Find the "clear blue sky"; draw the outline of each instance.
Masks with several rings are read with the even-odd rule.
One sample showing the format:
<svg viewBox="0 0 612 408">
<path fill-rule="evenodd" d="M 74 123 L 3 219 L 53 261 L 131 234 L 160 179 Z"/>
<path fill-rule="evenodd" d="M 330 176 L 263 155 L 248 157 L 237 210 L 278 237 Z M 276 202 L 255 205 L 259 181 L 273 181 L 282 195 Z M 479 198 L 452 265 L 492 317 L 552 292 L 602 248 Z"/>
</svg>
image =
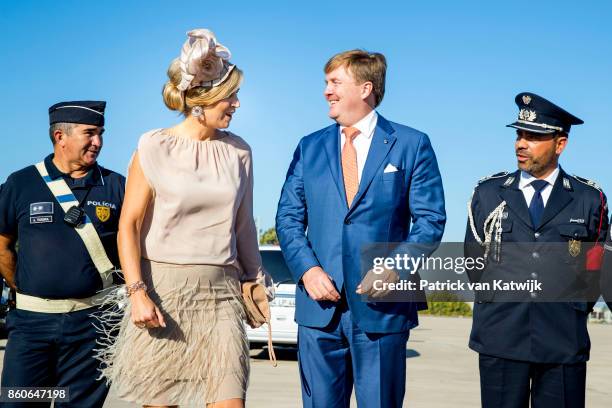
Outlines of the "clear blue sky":
<svg viewBox="0 0 612 408">
<path fill-rule="evenodd" d="M 488 174 L 516 168 L 513 152 L 514 130 L 503 127 L 515 119 L 514 95 L 521 91 L 531 91 L 548 98 L 585 120 L 585 124 L 574 128 L 561 162 L 566 171 L 597 180 L 610 195 L 612 190 L 612 132 L 612 2 L 606 1 L 416 1 L 389 2 L 327 1 L 287 2 L 196 1 L 188 2 L 148 1 L 1 1 L 0 2 L 0 74 L 3 96 L 0 100 L 0 180 L 4 180 L 9 173 L 37 161 L 49 153 L 47 107 L 58 101 L 76 99 L 103 99 L 108 101 L 105 145 L 99 161 L 105 166 L 123 173 L 140 134 L 152 128 L 171 126 L 181 118 L 164 107 L 160 94 L 169 62 L 178 55 L 187 30 L 200 27 L 212 29 L 233 54 L 233 60 L 247 75 L 240 94 L 242 105 L 230 129 L 244 137 L 252 146 L 255 163 L 255 214 L 262 228 L 272 227 L 279 193 L 294 148 L 301 137 L 330 123 L 323 95 L 323 64 L 333 53 L 358 47 L 381 52 L 388 58 L 387 93 L 378 113 L 428 133 L 437 153 L 446 191 L 448 219 L 445 241 L 463 240 L 467 201 L 477 180 Z"/>
</svg>

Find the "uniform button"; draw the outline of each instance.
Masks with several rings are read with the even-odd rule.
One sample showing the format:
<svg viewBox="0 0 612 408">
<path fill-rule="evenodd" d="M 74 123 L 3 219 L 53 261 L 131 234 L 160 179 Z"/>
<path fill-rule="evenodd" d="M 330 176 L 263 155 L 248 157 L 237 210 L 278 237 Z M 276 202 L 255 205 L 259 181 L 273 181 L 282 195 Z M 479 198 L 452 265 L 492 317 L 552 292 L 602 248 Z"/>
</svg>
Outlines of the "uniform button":
<svg viewBox="0 0 612 408">
<path fill-rule="evenodd" d="M 351 225 L 352 223 L 351 221 L 347 219 L 347 220 L 344 221 L 344 224 L 347 225 Z"/>
<path fill-rule="evenodd" d="M 534 259 L 539 259 L 540 256 L 538 252 L 534 252 L 533 251 L 532 256 Z"/>
<path fill-rule="evenodd" d="M 530 297 L 533 299 L 537 298 L 538 295 L 534 292 L 530 292 Z"/>
<path fill-rule="evenodd" d="M 531 273 L 531 278 L 536 279 L 538 276 L 538 274 L 534 272 Z"/>
<path fill-rule="evenodd" d="M 540 233 L 538 232 L 537 231 L 534 235 L 536 239 L 540 237 Z"/>
</svg>

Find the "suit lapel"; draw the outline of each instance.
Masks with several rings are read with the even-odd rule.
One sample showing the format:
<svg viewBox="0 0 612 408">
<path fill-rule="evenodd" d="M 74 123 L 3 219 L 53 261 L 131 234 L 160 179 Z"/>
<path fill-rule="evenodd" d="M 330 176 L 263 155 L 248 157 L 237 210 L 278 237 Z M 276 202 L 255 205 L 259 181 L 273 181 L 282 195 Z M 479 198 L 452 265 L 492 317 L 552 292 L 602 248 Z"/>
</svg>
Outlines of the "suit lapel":
<svg viewBox="0 0 612 408">
<path fill-rule="evenodd" d="M 350 209 L 356 208 L 355 207 L 364 195 L 381 165 L 396 141 L 396 137 L 391 134 L 395 131 L 385 118 L 379 115 L 373 137 L 362 174 L 358 190 Z"/>
<path fill-rule="evenodd" d="M 520 172 L 518 171 L 513 173 L 514 181 L 508 186 L 501 186 L 500 197 L 505 200 L 509 209 L 524 223 L 531 228 L 533 227 L 524 195 L 522 191 L 518 187 L 520 176 Z"/>
<path fill-rule="evenodd" d="M 344 203 L 346 203 L 346 195 L 340 165 L 340 146 L 339 125 L 330 126 L 322 136 L 324 148 L 327 158 L 327 162 L 330 168 L 332 178 Z"/>
<path fill-rule="evenodd" d="M 555 217 L 565 207 L 573 200 L 572 196 L 563 186 L 563 180 L 566 176 L 565 172 L 561 168 L 554 185 L 550 196 L 545 207 L 539 227 L 540 228 Z"/>
</svg>

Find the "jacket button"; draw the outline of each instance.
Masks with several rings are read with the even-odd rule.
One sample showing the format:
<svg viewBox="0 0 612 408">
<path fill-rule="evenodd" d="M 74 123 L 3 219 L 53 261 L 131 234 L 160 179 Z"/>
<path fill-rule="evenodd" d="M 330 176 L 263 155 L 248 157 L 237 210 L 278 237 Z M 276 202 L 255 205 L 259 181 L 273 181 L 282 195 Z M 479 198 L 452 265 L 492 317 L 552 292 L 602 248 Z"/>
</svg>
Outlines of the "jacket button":
<svg viewBox="0 0 612 408">
<path fill-rule="evenodd" d="M 532 272 L 530 276 L 532 277 L 530 278 L 536 279 L 538 276 L 538 274 L 534 272 Z"/>
<path fill-rule="evenodd" d="M 534 235 L 534 236 L 537 240 L 540 236 L 540 233 L 538 232 L 537 231 Z"/>
<path fill-rule="evenodd" d="M 539 253 L 537 252 L 533 252 L 532 254 L 532 258 L 537 259 L 540 257 Z"/>
<path fill-rule="evenodd" d="M 348 219 L 344 221 L 344 224 L 346 225 L 350 225 L 353 223 Z"/>
</svg>

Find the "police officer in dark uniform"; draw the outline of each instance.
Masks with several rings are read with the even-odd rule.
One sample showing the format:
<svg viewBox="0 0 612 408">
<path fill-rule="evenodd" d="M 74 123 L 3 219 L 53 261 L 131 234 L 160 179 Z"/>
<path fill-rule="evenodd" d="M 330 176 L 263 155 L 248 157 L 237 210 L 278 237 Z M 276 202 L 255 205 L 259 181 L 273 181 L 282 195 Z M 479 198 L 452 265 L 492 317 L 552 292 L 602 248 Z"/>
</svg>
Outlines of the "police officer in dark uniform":
<svg viewBox="0 0 612 408">
<path fill-rule="evenodd" d="M 470 280 L 489 283 L 492 278 L 516 282 L 541 281 L 544 289 L 554 288 L 560 300 L 556 302 L 538 301 L 539 291 L 521 293 L 490 290 L 477 294 L 469 345 L 479 356 L 482 407 L 500 408 L 529 407 L 530 400 L 533 407 L 585 407 L 586 362 L 589 357 L 590 343 L 587 327 L 587 318 L 596 297 L 605 236 L 608 224 L 606 198 L 600 188 L 589 180 L 567 174 L 557 163 L 567 143 L 571 125 L 579 125 L 583 121 L 540 96 L 526 92 L 517 95 L 515 100 L 519 108 L 518 120 L 507 126 L 517 128 L 515 148 L 519 170 L 513 173 L 500 173 L 481 180 L 474 191 L 470 205 L 465 247 L 467 257 L 485 256 L 487 263 L 483 271 L 471 271 Z"/>
<path fill-rule="evenodd" d="M 93 101 L 60 102 L 49 108 L 51 138 L 54 152 L 42 161 L 11 174 L 0 188 L 0 270 L 7 283 L 17 291 L 16 309 L 9 312 L 7 320 L 8 342 L 5 351 L 1 382 L 5 402 L 9 390 L 18 387 L 68 387 L 68 402 L 56 402 L 55 407 L 101 407 L 108 392 L 107 385 L 99 378 L 98 361 L 93 357 L 98 336 L 93 315 L 98 310 L 103 289 L 111 287 L 113 278 L 112 267 L 118 265 L 116 237 L 126 178 L 96 164 L 103 144 L 105 102 Z M 6 402 L 1 406 L 40 406 L 34 402 L 22 403 L 15 398 L 15 402 Z"/>
</svg>

